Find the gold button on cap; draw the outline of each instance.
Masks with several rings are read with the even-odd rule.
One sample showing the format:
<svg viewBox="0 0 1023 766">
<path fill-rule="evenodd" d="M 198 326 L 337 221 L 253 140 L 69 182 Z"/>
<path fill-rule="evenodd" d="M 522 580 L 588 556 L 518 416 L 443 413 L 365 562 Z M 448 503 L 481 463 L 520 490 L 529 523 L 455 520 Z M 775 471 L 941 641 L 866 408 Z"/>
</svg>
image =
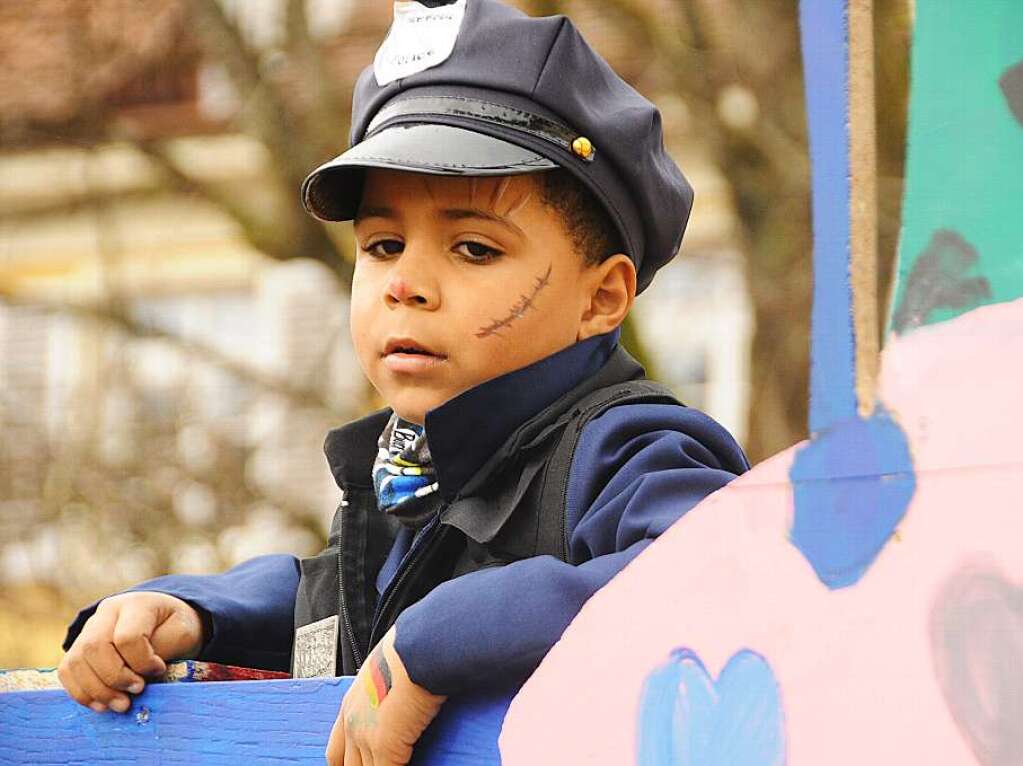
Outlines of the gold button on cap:
<svg viewBox="0 0 1023 766">
<path fill-rule="evenodd" d="M 595 151 L 590 140 L 584 136 L 580 136 L 573 140 L 572 145 L 572 151 L 578 156 L 584 159 L 590 159 Z"/>
</svg>

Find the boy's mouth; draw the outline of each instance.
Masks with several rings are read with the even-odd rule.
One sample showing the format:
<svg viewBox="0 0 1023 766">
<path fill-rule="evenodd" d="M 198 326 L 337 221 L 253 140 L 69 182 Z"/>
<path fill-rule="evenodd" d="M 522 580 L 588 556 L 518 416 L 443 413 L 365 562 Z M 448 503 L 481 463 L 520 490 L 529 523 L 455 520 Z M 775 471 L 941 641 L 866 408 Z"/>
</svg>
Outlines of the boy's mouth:
<svg viewBox="0 0 1023 766">
<path fill-rule="evenodd" d="M 397 338 L 388 340 L 384 352 L 385 356 L 393 354 L 405 354 L 431 356 L 443 359 L 443 355 L 436 352 L 419 342 L 408 338 Z"/>
<path fill-rule="evenodd" d="M 448 358 L 417 341 L 409 338 L 394 338 L 387 341 L 382 357 L 387 367 L 395 372 L 410 373 L 423 372 Z"/>
</svg>

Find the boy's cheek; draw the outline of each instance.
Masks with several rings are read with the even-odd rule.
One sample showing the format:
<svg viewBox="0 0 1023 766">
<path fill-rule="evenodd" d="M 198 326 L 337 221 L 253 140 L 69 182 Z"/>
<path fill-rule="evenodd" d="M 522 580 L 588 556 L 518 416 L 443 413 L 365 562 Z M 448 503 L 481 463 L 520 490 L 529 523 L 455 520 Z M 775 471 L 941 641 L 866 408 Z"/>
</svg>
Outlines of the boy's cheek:
<svg viewBox="0 0 1023 766">
<path fill-rule="evenodd" d="M 387 389 L 385 381 L 381 379 L 380 359 L 373 336 L 366 329 L 371 323 L 360 322 L 353 315 L 350 326 L 350 333 L 355 356 L 362 373 L 376 391 L 389 404 L 390 393 Z"/>
<path fill-rule="evenodd" d="M 372 330 L 374 322 L 374 313 L 379 308 L 378 303 L 379 299 L 374 300 L 374 294 L 371 286 L 365 280 L 356 280 L 353 283 L 350 299 L 349 316 L 349 330 L 355 351 L 365 372 L 369 373 L 367 366 L 371 354 L 375 349 L 375 342 Z"/>
</svg>

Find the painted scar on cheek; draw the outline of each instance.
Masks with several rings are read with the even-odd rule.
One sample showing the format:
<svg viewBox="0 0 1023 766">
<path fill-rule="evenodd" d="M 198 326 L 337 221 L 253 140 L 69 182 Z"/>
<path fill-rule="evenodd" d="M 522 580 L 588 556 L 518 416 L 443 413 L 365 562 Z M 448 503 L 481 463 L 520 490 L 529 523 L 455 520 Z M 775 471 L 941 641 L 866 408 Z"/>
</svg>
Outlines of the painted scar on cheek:
<svg viewBox="0 0 1023 766">
<path fill-rule="evenodd" d="M 475 333 L 476 337 L 481 339 L 496 335 L 500 337 L 500 331 L 507 328 L 516 320 L 523 316 L 531 309 L 535 309 L 535 302 L 540 293 L 549 285 L 553 265 L 549 265 L 545 275 L 535 277 L 534 284 L 529 294 L 522 294 L 503 319 L 493 319 L 488 325 L 482 327 Z"/>
</svg>

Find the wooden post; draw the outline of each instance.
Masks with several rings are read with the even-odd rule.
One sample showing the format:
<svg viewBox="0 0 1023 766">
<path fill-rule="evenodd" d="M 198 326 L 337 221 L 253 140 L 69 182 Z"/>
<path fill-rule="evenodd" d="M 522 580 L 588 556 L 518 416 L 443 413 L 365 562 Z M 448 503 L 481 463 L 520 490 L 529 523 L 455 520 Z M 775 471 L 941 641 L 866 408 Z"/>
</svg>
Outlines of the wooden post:
<svg viewBox="0 0 1023 766">
<path fill-rule="evenodd" d="M 851 196 L 850 203 L 850 273 L 856 356 L 856 394 L 859 416 L 866 418 L 873 412 L 879 364 L 879 318 L 877 292 L 877 206 L 873 20 L 873 0 L 850 0 L 848 8 L 849 42 L 849 115 Z"/>
</svg>

